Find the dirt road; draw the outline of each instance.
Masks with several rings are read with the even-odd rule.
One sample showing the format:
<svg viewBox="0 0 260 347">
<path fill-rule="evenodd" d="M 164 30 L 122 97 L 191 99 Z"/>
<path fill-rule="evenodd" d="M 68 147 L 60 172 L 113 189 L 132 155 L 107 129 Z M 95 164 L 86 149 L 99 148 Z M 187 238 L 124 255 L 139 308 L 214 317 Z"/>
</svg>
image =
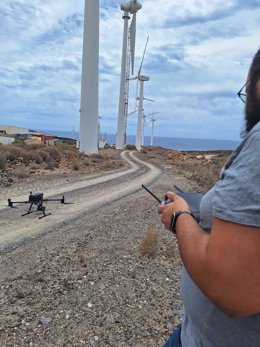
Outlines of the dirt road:
<svg viewBox="0 0 260 347">
<path fill-rule="evenodd" d="M 179 289 L 179 283 L 181 264 L 176 239 L 171 233 L 163 229 L 157 211 L 158 204 L 151 196 L 141 189 L 141 183 L 147 184 L 160 198 L 175 184 L 189 191 L 197 191 L 202 188 L 206 189 L 218 176 L 219 169 L 224 159 L 223 154 L 215 154 L 213 159 L 209 160 L 200 154 L 175 153 L 161 149 L 157 149 L 143 153 L 122 153 L 128 163 L 126 169 L 83 177 L 73 173 L 67 176 L 60 175 L 55 179 L 44 178 L 26 181 L 1 189 L 0 198 L 0 248 L 0 346 L 7 347 L 139 347 L 158 347 L 162 345 L 173 329 L 181 320 L 183 310 Z M 38 212 L 23 217 L 19 214 L 26 212 L 28 205 L 19 205 L 19 210 L 6 208 L 7 198 L 15 199 L 28 197 L 28 191 L 43 191 L 46 197 L 65 195 L 65 200 L 75 204 L 67 205 L 48 203 L 47 210 L 53 213 L 45 218 L 38 220 Z M 151 256 L 144 256 L 140 251 L 140 243 L 152 229 L 158 234 L 157 249 Z"/>
<path fill-rule="evenodd" d="M 38 220 L 38 212 L 22 217 L 21 213 L 26 212 L 27 205 L 19 206 L 19 210 L 1 206 L 0 217 L 1 224 L 0 273 L 0 347 L 82 347 L 132 347 L 161 346 L 170 332 L 180 321 L 182 310 L 178 289 L 178 281 L 180 273 L 180 262 L 174 238 L 170 233 L 163 234 L 157 245 L 157 253 L 151 257 L 141 256 L 139 249 L 139 243 L 149 230 L 158 228 L 159 235 L 160 222 L 156 212 L 157 202 L 140 188 L 142 183 L 147 184 L 161 197 L 172 178 L 168 179 L 169 169 L 166 175 L 153 165 L 138 159 L 139 153 L 122 153 L 129 166 L 124 170 L 87 176 L 88 178 L 68 182 L 62 179 L 62 185 L 55 182 L 43 183 L 44 193 L 49 197 L 65 193 L 65 199 L 74 205 L 48 204 L 47 209 L 53 213 L 45 218 Z M 16 197 L 13 187 L 8 193 L 12 193 L 12 198 L 23 198 L 29 193 L 20 189 Z M 1 199 L 6 206 L 7 191 L 2 191 Z M 156 179 L 160 172 L 160 180 Z M 32 191 L 36 187 L 33 182 Z"/>
<path fill-rule="evenodd" d="M 50 181 L 50 186 L 44 189 L 44 198 L 59 198 L 65 195 L 65 202 L 70 202 L 74 204 L 46 203 L 46 213 L 52 212 L 52 214 L 42 219 L 37 219 L 43 212 L 37 212 L 21 217 L 21 214 L 27 212 L 30 204 L 20 204 L 18 209 L 7 208 L 7 197 L 0 195 L 0 219 L 1 223 L 0 236 L 0 249 L 4 248 L 10 243 L 19 241 L 23 238 L 36 234 L 42 233 L 60 223 L 76 217 L 76 216 L 85 212 L 92 211 L 141 189 L 141 184 L 151 182 L 159 175 L 160 171 L 157 167 L 141 160 L 137 158 L 135 152 L 127 152 L 122 152 L 122 157 L 129 165 L 128 169 L 113 172 L 109 172 L 91 176 L 82 180 L 71 183 L 67 183 L 52 187 Z M 25 191 L 21 194 L 12 196 L 12 201 L 25 201 L 29 193 Z M 37 206 L 33 206 L 34 211 Z"/>
</svg>

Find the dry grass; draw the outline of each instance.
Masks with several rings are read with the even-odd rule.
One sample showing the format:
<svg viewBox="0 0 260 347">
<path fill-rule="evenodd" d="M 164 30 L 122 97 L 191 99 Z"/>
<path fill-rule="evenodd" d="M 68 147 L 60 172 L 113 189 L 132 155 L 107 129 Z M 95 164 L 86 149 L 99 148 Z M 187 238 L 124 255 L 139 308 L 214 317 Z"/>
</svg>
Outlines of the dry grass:
<svg viewBox="0 0 260 347">
<path fill-rule="evenodd" d="M 4 153 L 0 155 L 0 169 L 4 171 L 6 168 L 6 163 L 7 159 L 6 154 L 4 154 Z"/>
<path fill-rule="evenodd" d="M 19 178 L 25 178 L 29 176 L 29 170 L 28 168 L 24 166 L 20 166 L 16 173 L 16 176 Z"/>
<path fill-rule="evenodd" d="M 159 246 L 160 234 L 159 232 L 153 224 L 149 224 L 148 226 L 148 230 L 146 234 L 144 236 L 139 242 L 139 248 L 141 255 L 145 256 L 151 256 L 155 255 L 158 250 Z"/>
<path fill-rule="evenodd" d="M 60 148 L 52 147 L 48 147 L 40 145 L 15 145 L 4 145 L 0 146 L 0 157 L 5 156 L 7 161 L 8 159 L 11 163 L 21 157 L 24 163 L 34 162 L 38 164 L 48 161 L 53 160 L 55 161 L 60 159 L 62 155 L 62 152 Z"/>
<path fill-rule="evenodd" d="M 94 172 L 99 172 L 119 168 L 121 168 L 124 164 L 119 152 L 114 149 L 108 148 L 100 150 L 100 153 L 89 155 L 79 152 L 79 149 L 75 148 L 75 144 L 70 144 L 66 143 L 63 145 L 48 146 L 40 144 L 27 144 L 23 141 L 20 138 L 18 142 L 11 145 L 0 145 L 0 187 L 3 186 L 12 179 L 12 182 L 16 182 L 27 177 L 26 173 L 23 172 L 23 166 L 27 167 L 32 177 L 34 176 L 39 177 L 39 175 L 50 174 L 51 170 L 55 174 L 70 174 L 74 171 L 78 174 L 90 174 Z"/>
<path fill-rule="evenodd" d="M 80 161 L 76 160 L 78 161 L 74 161 L 72 164 L 72 166 L 73 170 L 78 171 L 79 170 L 81 165 Z"/>
</svg>

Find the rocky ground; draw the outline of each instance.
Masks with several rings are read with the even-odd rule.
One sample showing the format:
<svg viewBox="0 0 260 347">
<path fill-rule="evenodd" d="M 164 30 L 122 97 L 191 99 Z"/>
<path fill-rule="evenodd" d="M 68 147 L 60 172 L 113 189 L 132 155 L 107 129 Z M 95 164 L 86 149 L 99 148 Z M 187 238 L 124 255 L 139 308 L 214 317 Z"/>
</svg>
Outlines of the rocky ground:
<svg viewBox="0 0 260 347">
<path fill-rule="evenodd" d="M 119 346 L 152 347 L 161 346 L 172 330 L 180 322 L 183 309 L 179 292 L 179 283 L 181 263 L 176 241 L 173 235 L 163 229 L 156 212 L 157 204 L 146 192 L 141 190 L 96 210 L 89 211 L 67 221 L 55 225 L 45 233 L 33 237 L 1 252 L 0 290 L 0 346 L 54 346 L 74 347 L 79 346 Z M 175 184 L 186 190 L 204 192 L 217 180 L 220 169 L 227 159 L 229 152 L 192 153 L 171 151 L 160 148 L 147 148 L 138 154 L 140 158 L 161 168 L 161 174 L 150 186 L 157 195 L 163 197 L 165 192 Z M 52 172 L 38 176 L 31 172 L 30 177 L 15 179 L 8 188 L 1 187 L 1 194 L 10 193 L 23 186 L 28 187 L 33 179 L 38 184 L 55 185 L 59 181 L 68 180 L 72 182 L 89 173 L 86 168 L 80 172 L 73 170 Z M 111 170 L 117 162 L 117 168 L 123 167 L 119 153 L 113 149 L 115 163 L 110 167 L 102 160 L 96 170 Z"/>
</svg>

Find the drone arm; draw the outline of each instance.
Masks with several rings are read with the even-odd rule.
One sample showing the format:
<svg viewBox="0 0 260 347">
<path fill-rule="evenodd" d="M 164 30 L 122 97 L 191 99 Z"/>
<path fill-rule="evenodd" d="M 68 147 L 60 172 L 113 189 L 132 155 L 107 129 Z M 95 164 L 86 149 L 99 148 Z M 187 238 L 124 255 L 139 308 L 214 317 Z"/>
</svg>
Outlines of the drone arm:
<svg viewBox="0 0 260 347">
<path fill-rule="evenodd" d="M 11 201 L 11 199 L 8 199 L 8 206 L 13 208 L 14 207 L 13 204 L 26 203 L 24 204 L 29 203 L 31 202 L 27 201 Z"/>
<path fill-rule="evenodd" d="M 65 202 L 65 198 L 63 194 L 62 198 L 58 199 L 43 199 L 43 202 L 54 201 L 58 201 L 63 204 L 74 204 L 72 203 Z"/>
<path fill-rule="evenodd" d="M 55 202 L 56 201 L 63 203 L 64 203 L 64 196 L 61 198 L 54 199 L 56 198 L 50 199 L 43 199 L 43 202 L 47 202 L 51 201 Z"/>
</svg>

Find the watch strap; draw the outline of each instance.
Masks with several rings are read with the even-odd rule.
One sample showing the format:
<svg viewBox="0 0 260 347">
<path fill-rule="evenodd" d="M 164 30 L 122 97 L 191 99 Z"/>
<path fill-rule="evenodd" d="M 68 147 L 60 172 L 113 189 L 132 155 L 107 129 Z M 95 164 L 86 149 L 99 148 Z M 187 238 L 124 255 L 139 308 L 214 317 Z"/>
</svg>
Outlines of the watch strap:
<svg viewBox="0 0 260 347">
<path fill-rule="evenodd" d="M 186 210 L 182 210 L 172 213 L 171 223 L 170 225 L 170 229 L 175 235 L 176 233 L 176 226 L 177 220 L 180 215 L 186 213 L 184 214 L 188 214 L 190 215 L 195 219 L 196 219 L 195 217 L 190 211 Z"/>
</svg>

